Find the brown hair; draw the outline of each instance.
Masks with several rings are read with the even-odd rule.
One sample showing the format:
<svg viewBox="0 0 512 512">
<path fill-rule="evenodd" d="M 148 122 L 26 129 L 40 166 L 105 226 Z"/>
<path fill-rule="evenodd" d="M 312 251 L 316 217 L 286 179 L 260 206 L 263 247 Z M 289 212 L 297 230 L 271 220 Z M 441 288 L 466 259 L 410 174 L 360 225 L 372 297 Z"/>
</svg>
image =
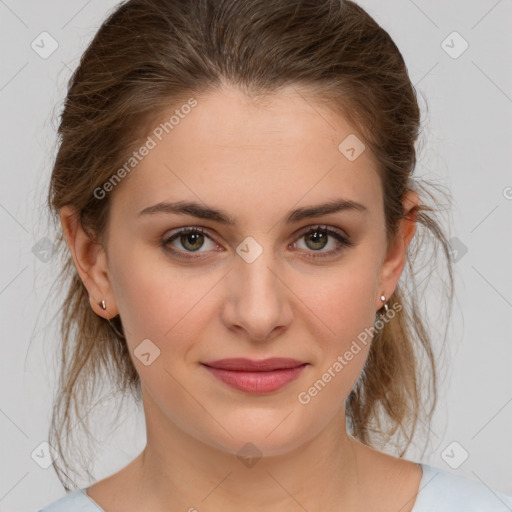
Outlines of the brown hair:
<svg viewBox="0 0 512 512">
<path fill-rule="evenodd" d="M 437 215 L 441 210 L 424 201 L 436 202 L 439 196 L 411 176 L 416 166 L 415 144 L 420 130 L 420 109 L 402 55 L 387 32 L 354 2 L 341 0 L 130 0 L 119 5 L 104 22 L 83 55 L 70 80 L 58 131 L 59 143 L 48 195 L 48 204 L 55 221 L 62 206 L 73 205 L 84 230 L 99 243 L 105 235 L 110 203 L 109 197 L 99 200 L 93 192 L 107 181 L 147 135 L 148 122 L 170 106 L 229 83 L 254 96 L 274 93 L 287 84 L 309 90 L 315 100 L 346 116 L 376 160 L 382 182 L 388 243 L 396 232 L 398 222 L 403 216 L 402 198 L 409 188 L 419 193 L 421 200 L 416 219 L 418 229 L 408 249 L 406 272 L 388 303 L 401 305 L 394 318 L 376 331 L 365 366 L 345 405 L 350 433 L 362 442 L 383 447 L 396 433 L 404 436 L 406 442 L 401 457 L 411 442 L 420 416 L 430 423 L 437 398 L 437 368 L 429 330 L 419 303 L 420 291 L 417 281 L 422 258 L 433 265 L 436 260 L 425 252 L 425 235 L 431 235 L 434 256 L 439 246 L 446 259 L 450 305 L 453 297 L 452 262 L 448 243 Z M 90 309 L 87 291 L 76 270 L 61 229 L 58 240 L 62 266 L 61 283 L 68 291 L 62 303 L 61 334 L 62 338 L 59 388 L 53 410 L 49 441 L 61 456 L 53 464 L 65 489 L 71 489 L 63 478 L 71 468 L 64 449 L 77 425 L 87 429 L 88 415 L 99 384 L 110 378 L 112 392 L 123 394 L 127 391 L 140 401 L 140 382 L 125 341 L 119 316 L 112 320 L 113 326 Z M 72 426 L 73 413 L 80 419 Z"/>
</svg>

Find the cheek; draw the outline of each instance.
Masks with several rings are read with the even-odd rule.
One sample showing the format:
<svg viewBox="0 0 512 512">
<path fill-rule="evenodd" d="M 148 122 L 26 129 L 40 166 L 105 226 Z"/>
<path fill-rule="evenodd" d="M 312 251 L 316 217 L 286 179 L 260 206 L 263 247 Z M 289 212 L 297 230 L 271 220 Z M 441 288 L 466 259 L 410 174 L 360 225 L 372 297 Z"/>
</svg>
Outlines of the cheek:
<svg viewBox="0 0 512 512">
<path fill-rule="evenodd" d="M 377 264 L 371 253 L 360 254 L 335 270 L 318 272 L 314 277 L 302 278 L 295 283 L 294 290 L 305 305 L 300 315 L 308 319 L 310 332 L 314 333 L 315 343 L 319 348 L 315 377 L 310 384 L 314 387 L 316 377 L 322 381 L 319 385 L 323 390 L 319 402 L 327 403 L 331 400 L 335 401 L 347 396 L 360 374 L 365 363 L 370 348 L 375 317 L 376 272 Z"/>
<path fill-rule="evenodd" d="M 149 264 L 149 254 L 145 251 L 132 250 L 128 256 L 119 259 L 113 266 L 112 278 L 116 299 L 131 351 L 144 339 L 151 339 L 159 348 L 176 352 L 185 347 L 185 340 L 192 338 L 203 330 L 209 319 L 205 311 L 208 304 L 208 293 L 218 280 L 218 276 L 210 276 L 206 273 L 190 272 L 173 267 L 165 262 L 165 255 L 155 260 L 153 255 L 153 263 Z"/>
<path fill-rule="evenodd" d="M 322 333 L 322 339 L 326 340 L 328 346 L 340 349 L 363 330 L 374 324 L 376 283 L 375 273 L 363 259 L 356 264 L 341 265 L 338 269 L 320 272 L 313 276 L 303 277 L 294 283 L 294 291 L 310 310 L 309 316 L 319 325 Z"/>
<path fill-rule="evenodd" d="M 317 297 L 312 308 L 321 319 L 315 322 L 328 325 L 315 335 L 315 343 L 319 349 L 316 365 L 297 396 L 297 401 L 305 407 L 304 411 L 311 417 L 322 416 L 333 416 L 343 410 L 347 398 L 361 374 L 371 345 L 374 320 L 372 293 L 373 289 L 372 283 L 364 283 L 353 276 L 342 281 L 330 281 L 325 293 Z"/>
</svg>

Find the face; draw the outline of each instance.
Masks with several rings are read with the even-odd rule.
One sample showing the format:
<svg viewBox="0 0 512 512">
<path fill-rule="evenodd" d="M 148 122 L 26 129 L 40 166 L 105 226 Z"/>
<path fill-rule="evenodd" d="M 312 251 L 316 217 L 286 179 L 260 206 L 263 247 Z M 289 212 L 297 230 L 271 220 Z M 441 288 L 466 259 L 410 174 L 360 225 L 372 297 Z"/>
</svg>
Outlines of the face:
<svg viewBox="0 0 512 512">
<path fill-rule="evenodd" d="M 322 108 L 311 98 L 290 88 L 258 103 L 235 89 L 227 89 L 196 98 L 198 104 L 171 129 L 148 153 L 111 195 L 111 214 L 105 244 L 106 258 L 101 253 L 83 279 L 94 298 L 105 298 L 109 309 L 105 313 L 94 304 L 95 312 L 109 318 L 120 313 L 133 361 L 141 378 L 146 416 L 148 422 L 168 422 L 200 441 L 235 454 L 249 439 L 266 455 L 280 454 L 301 445 L 322 431 L 330 421 L 344 418 L 345 400 L 363 368 L 371 343 L 356 342 L 375 322 L 376 310 L 381 307 L 380 294 L 391 296 L 403 268 L 404 245 L 386 246 L 382 190 L 375 163 L 367 149 L 351 162 L 337 147 L 354 130 L 343 118 Z M 306 364 L 289 383 L 273 391 L 245 392 L 223 382 L 202 364 L 225 358 L 265 359 L 274 357 L 292 358 Z M 194 202 L 204 210 L 217 210 L 234 223 L 228 224 L 217 215 L 196 216 L 192 209 L 180 213 L 169 206 L 147 209 L 160 203 Z M 307 216 L 290 212 L 341 201 L 361 205 Z M 161 117 L 170 119 L 174 108 Z"/>
</svg>

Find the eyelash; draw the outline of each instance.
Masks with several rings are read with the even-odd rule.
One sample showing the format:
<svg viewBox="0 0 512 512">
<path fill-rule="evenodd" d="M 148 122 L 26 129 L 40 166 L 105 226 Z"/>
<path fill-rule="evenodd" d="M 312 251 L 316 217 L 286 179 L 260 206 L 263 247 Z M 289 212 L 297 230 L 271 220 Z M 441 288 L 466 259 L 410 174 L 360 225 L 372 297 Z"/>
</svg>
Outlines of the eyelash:
<svg viewBox="0 0 512 512">
<path fill-rule="evenodd" d="M 348 239 L 339 232 L 324 225 L 317 225 L 308 229 L 307 231 L 303 232 L 298 236 L 297 241 L 310 234 L 319 232 L 324 233 L 336 239 L 339 244 L 337 248 L 326 252 L 314 251 L 309 251 L 317 254 L 305 256 L 314 259 L 331 257 L 337 254 L 345 248 L 351 247 L 355 244 Z M 170 248 L 168 244 L 183 235 L 193 233 L 199 233 L 204 235 L 216 243 L 214 239 L 201 227 L 187 227 L 164 239 L 161 244 L 163 248 L 179 258 L 192 260 L 201 258 L 201 256 L 184 256 L 183 253 L 190 252 L 192 251 L 180 251 Z"/>
</svg>

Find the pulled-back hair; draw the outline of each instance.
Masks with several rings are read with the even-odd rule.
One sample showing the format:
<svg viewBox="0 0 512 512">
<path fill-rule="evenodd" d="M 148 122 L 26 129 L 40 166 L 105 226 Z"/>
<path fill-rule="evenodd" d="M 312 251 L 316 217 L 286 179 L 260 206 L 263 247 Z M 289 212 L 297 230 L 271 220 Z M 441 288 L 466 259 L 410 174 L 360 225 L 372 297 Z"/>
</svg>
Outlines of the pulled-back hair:
<svg viewBox="0 0 512 512">
<path fill-rule="evenodd" d="M 400 456 L 408 449 L 419 422 L 429 424 L 437 399 L 437 368 L 432 338 L 420 301 L 420 290 L 416 282 L 423 260 L 433 265 L 439 248 L 447 262 L 450 306 L 453 293 L 452 264 L 448 242 L 438 215 L 441 209 L 432 207 L 439 197 L 418 180 L 411 178 L 416 166 L 416 144 L 420 131 L 420 107 L 402 55 L 388 33 L 354 2 L 342 0 L 131 0 L 121 3 L 106 19 L 85 51 L 70 80 L 58 131 L 58 148 L 48 194 L 48 205 L 55 222 L 62 206 L 74 206 L 83 229 L 99 243 L 104 235 L 109 216 L 110 196 L 99 199 L 93 191 L 105 184 L 147 136 L 149 123 L 172 105 L 178 106 L 191 97 L 231 85 L 255 97 L 274 94 L 287 85 L 310 91 L 315 100 L 345 117 L 375 159 L 382 185 L 387 242 L 391 241 L 404 214 L 402 201 L 408 189 L 418 192 L 421 200 L 416 219 L 418 229 L 408 249 L 405 271 L 388 303 L 401 305 L 394 318 L 375 332 L 364 369 L 346 401 L 347 430 L 364 444 L 382 447 L 396 434 L 402 436 Z M 53 464 L 66 490 L 71 469 L 66 449 L 78 426 L 87 430 L 88 416 L 101 383 L 110 380 L 109 387 L 121 396 L 127 393 L 140 401 L 140 380 L 128 350 L 119 315 L 110 322 L 94 313 L 90 306 L 88 293 L 76 270 L 61 229 L 57 241 L 63 269 L 58 283 L 67 290 L 62 300 L 61 341 L 62 362 L 48 440 L 61 456 Z M 430 257 L 426 251 L 427 234 L 433 243 Z M 73 425 L 73 414 L 81 421 Z"/>
</svg>

